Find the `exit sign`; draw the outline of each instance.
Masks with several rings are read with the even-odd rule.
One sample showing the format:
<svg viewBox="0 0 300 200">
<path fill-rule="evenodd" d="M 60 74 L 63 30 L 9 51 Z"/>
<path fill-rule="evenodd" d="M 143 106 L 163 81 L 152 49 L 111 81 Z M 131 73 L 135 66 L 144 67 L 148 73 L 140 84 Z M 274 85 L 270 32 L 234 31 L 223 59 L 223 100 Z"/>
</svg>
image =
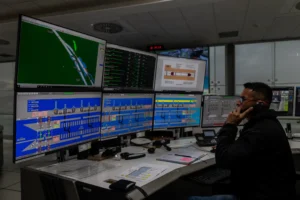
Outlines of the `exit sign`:
<svg viewBox="0 0 300 200">
<path fill-rule="evenodd" d="M 164 50 L 164 46 L 162 45 L 150 45 L 152 46 L 148 46 L 148 51 L 155 51 Z"/>
</svg>

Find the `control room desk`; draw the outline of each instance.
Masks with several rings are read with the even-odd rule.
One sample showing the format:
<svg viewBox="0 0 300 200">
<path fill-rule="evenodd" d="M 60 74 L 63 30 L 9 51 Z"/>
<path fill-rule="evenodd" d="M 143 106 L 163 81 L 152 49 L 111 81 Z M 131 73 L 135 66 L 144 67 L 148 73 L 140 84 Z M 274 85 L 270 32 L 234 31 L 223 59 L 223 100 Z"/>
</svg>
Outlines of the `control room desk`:
<svg viewBox="0 0 300 200">
<path fill-rule="evenodd" d="M 214 154 L 207 152 L 208 148 L 200 148 L 194 145 L 195 151 L 200 150 L 208 154 L 207 155 L 194 164 L 187 166 L 166 162 L 157 161 L 156 159 L 167 152 L 164 148 L 156 149 L 155 155 L 146 153 L 146 157 L 134 160 L 123 160 L 109 159 L 101 162 L 105 163 L 116 164 L 119 166 L 117 167 L 100 173 L 90 177 L 79 180 L 67 178 L 62 176 L 58 176 L 53 174 L 48 174 L 48 175 L 62 179 L 67 200 L 95 199 L 93 198 L 79 198 L 81 189 L 85 188 L 86 191 L 99 190 L 97 194 L 100 199 L 130 199 L 134 200 L 139 199 L 143 199 L 146 197 L 138 190 L 134 190 L 126 194 L 119 194 L 108 189 L 109 188 L 109 184 L 103 181 L 110 179 L 116 179 L 115 176 L 132 167 L 143 163 L 164 165 L 168 166 L 168 170 L 161 174 L 157 178 L 146 184 L 141 186 L 141 187 L 147 194 L 149 196 L 154 194 L 166 186 L 178 180 L 184 176 L 201 170 L 215 164 Z M 38 166 L 32 166 L 21 169 L 21 178 L 22 200 L 44 200 L 43 189 L 40 180 L 39 175 L 45 173 L 40 171 Z M 291 140 L 289 141 L 293 154 L 300 154 L 300 140 Z M 147 151 L 140 147 L 129 147 L 122 149 L 122 152 L 136 153 L 145 152 Z M 43 165 L 46 166 L 50 164 L 50 163 Z M 86 193 L 84 197 L 88 196 Z"/>
<path fill-rule="evenodd" d="M 121 195 L 108 189 L 109 188 L 109 184 L 103 181 L 110 179 L 115 179 L 116 175 L 121 173 L 128 169 L 143 163 L 163 165 L 168 166 L 168 170 L 165 171 L 150 182 L 140 187 L 150 196 L 162 188 L 173 182 L 181 177 L 192 173 L 213 165 L 215 164 L 214 154 L 209 152 L 200 150 L 196 145 L 192 145 L 195 150 L 208 154 L 193 164 L 188 166 L 166 162 L 157 161 L 156 159 L 167 152 L 164 148 L 156 149 L 155 155 L 146 153 L 146 157 L 133 160 L 123 160 L 109 159 L 100 162 L 118 165 L 118 167 L 100 173 L 80 180 L 72 179 L 57 175 L 49 174 L 48 175 L 62 179 L 65 190 L 66 199 L 75 200 L 80 199 L 80 190 L 81 192 L 83 187 L 85 191 L 90 191 L 96 188 L 99 189 L 99 194 L 101 199 L 144 199 L 145 197 L 140 191 L 136 189 L 126 194 Z M 38 166 L 29 166 L 31 167 L 26 167 L 21 170 L 21 178 L 22 200 L 44 200 L 43 189 L 40 180 L 39 175 L 48 173 L 40 171 Z M 136 153 L 145 152 L 147 151 L 140 147 L 129 147 L 122 149 L 122 152 Z M 84 200 L 89 199 L 94 199 L 92 198 L 84 198 Z M 115 195 L 120 195 L 118 196 L 112 197 Z"/>
</svg>

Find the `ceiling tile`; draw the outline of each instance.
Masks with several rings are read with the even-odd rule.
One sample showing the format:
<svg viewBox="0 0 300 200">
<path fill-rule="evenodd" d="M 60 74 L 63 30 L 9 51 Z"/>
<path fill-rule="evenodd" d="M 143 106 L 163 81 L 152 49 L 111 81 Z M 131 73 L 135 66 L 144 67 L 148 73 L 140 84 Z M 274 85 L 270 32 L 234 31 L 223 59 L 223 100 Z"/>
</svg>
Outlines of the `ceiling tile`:
<svg viewBox="0 0 300 200">
<path fill-rule="evenodd" d="M 241 33 L 241 39 L 244 41 L 257 40 L 261 40 L 263 37 L 268 28 L 272 25 L 272 23 L 275 18 L 279 13 L 281 8 L 285 5 L 285 0 L 251 0 L 249 6 L 244 27 Z"/>
<path fill-rule="evenodd" d="M 0 20 L 1 18 L 1 17 L 5 16 L 9 14 L 14 14 L 15 13 L 14 9 L 13 9 L 10 7 L 3 4 L 0 4 Z"/>
<path fill-rule="evenodd" d="M 138 45 L 139 46 L 144 46 L 146 49 L 147 45 L 150 45 L 151 43 L 147 38 L 142 35 L 138 33 L 133 33 L 135 34 L 125 34 L 121 35 L 116 39 L 117 43 L 121 42 L 125 45 L 129 47 L 134 47 Z"/>
<path fill-rule="evenodd" d="M 123 20 L 125 20 L 138 32 L 148 37 L 151 41 L 156 42 L 162 42 L 160 41 L 165 40 L 167 41 L 171 39 L 166 35 L 166 33 L 157 23 L 152 16 L 148 13 L 141 13 L 139 14 L 138 14 L 127 16 L 122 17 Z"/>
<path fill-rule="evenodd" d="M 291 38 L 299 38 L 300 36 L 300 26 L 298 26 L 290 33 L 289 33 L 288 37 Z"/>
<path fill-rule="evenodd" d="M 300 0 L 286 0 L 285 4 L 283 6 L 280 11 L 280 14 L 285 14 L 290 12 L 295 4 L 295 3 L 299 1 Z"/>
<path fill-rule="evenodd" d="M 234 31 L 238 31 L 242 28 L 247 10 L 248 8 L 248 4 L 249 0 L 229 0 L 225 1 L 220 1 L 214 4 L 214 11 L 216 19 L 217 31 L 220 32 Z"/>
<path fill-rule="evenodd" d="M 11 5 L 21 3 L 28 2 L 32 0 L 1 0 L 1 3 L 8 5 Z"/>
<path fill-rule="evenodd" d="M 19 13 L 21 14 L 25 14 L 29 12 L 38 10 L 40 8 L 37 5 L 32 2 L 23 2 L 25 3 L 20 3 L 11 5 L 9 5 Z"/>
<path fill-rule="evenodd" d="M 150 14 L 154 17 L 156 21 L 168 35 L 176 39 L 186 40 L 188 38 L 194 37 L 193 36 L 180 10 L 178 9 L 169 9 L 171 10 L 166 10 L 155 12 L 151 12 Z"/>
<path fill-rule="evenodd" d="M 55 7 L 63 5 L 65 5 L 68 3 L 64 0 L 35 0 L 33 1 L 34 3 L 35 4 L 42 8 Z"/>
<path fill-rule="evenodd" d="M 280 39 L 288 37 L 297 27 L 300 23 L 300 16 L 285 16 L 287 17 L 282 17 L 276 18 L 272 25 L 265 34 L 264 39 Z"/>
<path fill-rule="evenodd" d="M 213 4 L 202 4 L 204 5 L 189 7 L 185 7 L 180 9 L 190 28 L 190 29 L 196 40 L 202 43 L 216 43 L 218 39 L 213 12 Z"/>
</svg>

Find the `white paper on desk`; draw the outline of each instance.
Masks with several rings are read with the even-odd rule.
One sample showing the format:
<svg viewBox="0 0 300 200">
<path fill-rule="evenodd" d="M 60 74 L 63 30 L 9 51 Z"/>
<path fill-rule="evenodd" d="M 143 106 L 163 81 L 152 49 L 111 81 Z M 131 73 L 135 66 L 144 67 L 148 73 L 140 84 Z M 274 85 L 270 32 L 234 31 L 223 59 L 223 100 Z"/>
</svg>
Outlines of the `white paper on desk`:
<svg viewBox="0 0 300 200">
<path fill-rule="evenodd" d="M 119 178 L 126 179 L 135 182 L 140 186 L 143 184 L 146 184 L 144 183 L 149 182 L 161 174 L 168 169 L 168 166 L 161 165 L 149 164 L 145 163 L 147 164 L 141 164 L 135 167 L 133 167 L 127 170 L 120 174 Z"/>
</svg>

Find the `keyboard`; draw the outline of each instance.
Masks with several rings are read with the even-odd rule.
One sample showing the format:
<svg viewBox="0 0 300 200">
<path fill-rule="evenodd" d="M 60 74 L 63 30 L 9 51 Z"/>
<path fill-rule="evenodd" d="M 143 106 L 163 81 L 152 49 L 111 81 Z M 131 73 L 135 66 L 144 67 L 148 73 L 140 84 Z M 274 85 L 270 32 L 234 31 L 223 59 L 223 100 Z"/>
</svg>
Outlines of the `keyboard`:
<svg viewBox="0 0 300 200">
<path fill-rule="evenodd" d="M 189 176 L 188 175 L 188 179 L 195 181 L 198 183 L 207 185 L 211 185 L 218 182 L 230 177 L 230 171 L 213 167 L 209 168 L 208 168 L 196 173 Z"/>
</svg>

